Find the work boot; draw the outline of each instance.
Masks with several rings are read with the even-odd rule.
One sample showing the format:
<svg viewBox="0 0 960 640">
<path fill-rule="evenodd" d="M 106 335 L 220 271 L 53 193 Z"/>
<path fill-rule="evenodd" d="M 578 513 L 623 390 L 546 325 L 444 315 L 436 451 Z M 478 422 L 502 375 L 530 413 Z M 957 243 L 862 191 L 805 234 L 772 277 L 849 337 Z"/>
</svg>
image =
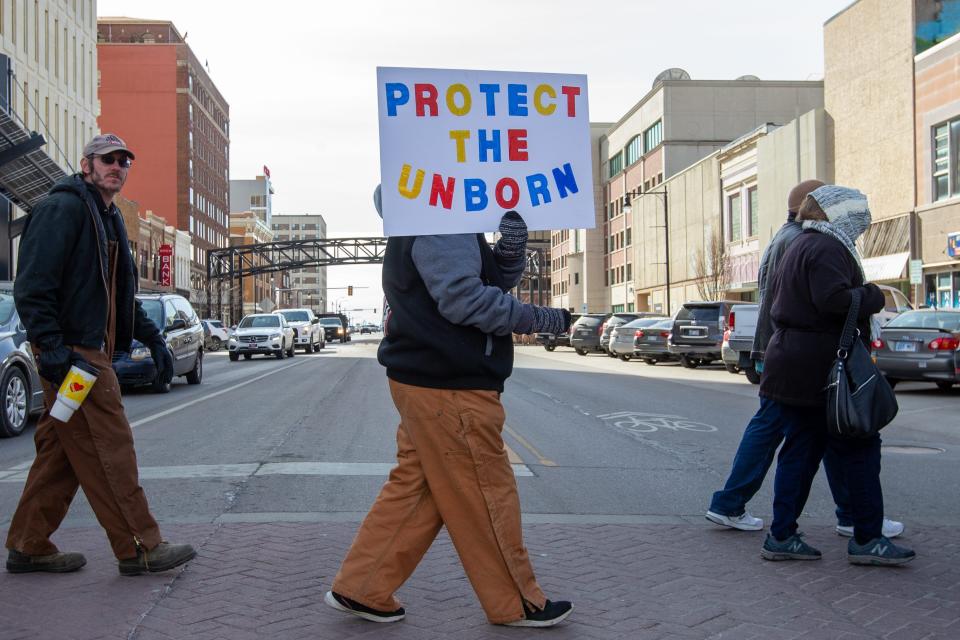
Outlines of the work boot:
<svg viewBox="0 0 960 640">
<path fill-rule="evenodd" d="M 10 549 L 6 565 L 7 571 L 11 573 L 45 572 L 58 573 L 64 573 L 76 571 L 86 564 L 86 558 L 81 553 L 73 553 L 57 552 L 53 554 L 38 556 L 32 556 Z"/>
<path fill-rule="evenodd" d="M 145 552 L 139 549 L 135 558 L 119 559 L 119 571 L 122 576 L 134 576 L 149 573 L 163 572 L 184 564 L 195 557 L 196 552 L 191 545 L 178 545 L 162 542 L 153 549 Z"/>
</svg>

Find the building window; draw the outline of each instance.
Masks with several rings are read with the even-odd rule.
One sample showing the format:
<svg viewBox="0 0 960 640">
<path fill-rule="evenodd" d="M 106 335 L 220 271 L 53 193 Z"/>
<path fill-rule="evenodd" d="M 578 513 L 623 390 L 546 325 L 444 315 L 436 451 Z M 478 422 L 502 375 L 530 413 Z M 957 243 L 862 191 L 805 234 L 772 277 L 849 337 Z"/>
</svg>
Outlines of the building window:
<svg viewBox="0 0 960 640">
<path fill-rule="evenodd" d="M 632 228 L 627 228 L 625 232 L 625 236 L 626 238 L 625 242 L 626 246 L 630 246 L 632 243 Z"/>
<path fill-rule="evenodd" d="M 609 163 L 609 177 L 611 178 L 617 175 L 622 171 L 623 167 L 623 156 L 622 152 L 618 152 L 614 157 L 610 158 Z"/>
<path fill-rule="evenodd" d="M 759 208 L 757 187 L 754 186 L 748 189 L 748 196 L 747 203 L 749 215 L 749 222 L 748 237 L 753 237 L 758 235 L 758 230 L 759 224 L 758 220 Z"/>
<path fill-rule="evenodd" d="M 933 132 L 933 200 L 936 201 L 960 195 L 960 163 L 958 157 L 960 150 L 960 118 L 934 127 Z"/>
<path fill-rule="evenodd" d="M 644 139 L 644 153 L 648 153 L 662 142 L 662 121 L 659 119 L 656 123 L 644 131 L 643 135 Z"/>
<path fill-rule="evenodd" d="M 629 281 L 633 279 L 632 276 L 632 263 L 628 263 L 626 266 L 626 280 Z"/>
<path fill-rule="evenodd" d="M 627 166 L 630 166 L 639 160 L 643 152 L 642 149 L 642 136 L 639 135 L 635 137 L 628 143 L 626 151 L 626 162 Z"/>
<path fill-rule="evenodd" d="M 574 275 L 574 285 L 579 285 L 579 272 L 576 272 L 572 275 Z"/>
<path fill-rule="evenodd" d="M 741 201 L 741 197 L 739 193 L 728 197 L 728 230 L 729 228 L 728 239 L 731 242 L 736 242 L 741 240 L 741 218 L 742 214 Z"/>
</svg>

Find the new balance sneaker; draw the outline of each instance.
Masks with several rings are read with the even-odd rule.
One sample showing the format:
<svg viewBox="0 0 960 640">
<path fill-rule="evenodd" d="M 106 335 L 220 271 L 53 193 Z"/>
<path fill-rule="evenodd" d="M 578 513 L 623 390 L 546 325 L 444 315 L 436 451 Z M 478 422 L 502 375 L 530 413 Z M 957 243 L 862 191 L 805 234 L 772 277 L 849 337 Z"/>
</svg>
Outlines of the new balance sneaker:
<svg viewBox="0 0 960 640">
<path fill-rule="evenodd" d="M 857 544 L 855 539 L 851 539 L 848 543 L 848 559 L 851 564 L 862 565 L 899 565 L 912 561 L 915 557 L 915 552 L 910 549 L 896 545 L 885 536 L 881 536 L 870 541 L 863 545 Z"/>
<path fill-rule="evenodd" d="M 11 549 L 8 554 L 6 563 L 7 572 L 14 573 L 42 572 L 59 573 L 73 572 L 83 567 L 86 563 L 85 557 L 79 553 L 57 552 L 53 554 L 38 556 L 33 556 Z"/>
<path fill-rule="evenodd" d="M 745 511 L 741 516 L 727 516 L 708 510 L 705 515 L 706 519 L 716 524 L 739 530 L 748 531 L 758 531 L 762 530 L 764 526 L 764 522 L 761 518 L 757 518 Z"/>
<path fill-rule="evenodd" d="M 882 535 L 887 538 L 895 538 L 902 534 L 905 528 L 903 523 L 897 521 L 884 518 L 882 528 Z M 836 534 L 847 537 L 854 537 L 854 526 L 843 526 L 838 524 L 836 527 Z"/>
<path fill-rule="evenodd" d="M 819 560 L 822 555 L 820 551 L 805 543 L 802 539 L 803 533 L 796 533 L 782 542 L 777 540 L 772 534 L 768 533 L 760 554 L 764 559 L 772 561 L 795 560 Z"/>
<path fill-rule="evenodd" d="M 558 624 L 567 618 L 573 609 L 572 603 L 565 601 L 560 601 L 554 602 L 547 600 L 542 610 L 535 610 L 524 602 L 525 617 L 519 620 L 509 622 L 505 623 L 506 626 L 527 627 L 549 627 Z"/>
<path fill-rule="evenodd" d="M 332 591 L 328 591 L 324 598 L 325 603 L 334 609 L 354 615 L 369 621 L 380 623 L 388 623 L 397 622 L 403 620 L 405 616 L 405 610 L 401 607 L 394 611 L 382 611 L 373 609 L 351 599 L 336 593 Z"/>
</svg>

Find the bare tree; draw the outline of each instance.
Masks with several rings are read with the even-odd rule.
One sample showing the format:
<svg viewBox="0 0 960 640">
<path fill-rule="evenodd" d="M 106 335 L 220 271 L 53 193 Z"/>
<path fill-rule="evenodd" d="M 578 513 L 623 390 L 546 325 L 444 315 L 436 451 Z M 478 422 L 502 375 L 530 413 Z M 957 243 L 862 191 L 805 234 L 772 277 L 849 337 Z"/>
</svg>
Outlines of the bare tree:
<svg viewBox="0 0 960 640">
<path fill-rule="evenodd" d="M 696 252 L 694 259 L 694 274 L 696 278 L 697 290 L 702 300 L 722 300 L 729 283 L 730 273 L 726 245 L 722 236 L 721 232 L 717 231 L 709 236 L 703 247 Z"/>
</svg>

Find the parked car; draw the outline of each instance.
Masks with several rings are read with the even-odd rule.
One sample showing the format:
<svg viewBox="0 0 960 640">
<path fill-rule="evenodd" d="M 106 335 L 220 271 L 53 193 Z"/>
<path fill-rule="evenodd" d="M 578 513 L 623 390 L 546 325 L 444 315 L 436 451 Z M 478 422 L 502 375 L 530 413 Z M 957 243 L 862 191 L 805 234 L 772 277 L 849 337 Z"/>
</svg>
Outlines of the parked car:
<svg viewBox="0 0 960 640">
<path fill-rule="evenodd" d="M 571 327 L 565 332 L 560 334 L 546 333 L 540 333 L 536 334 L 536 342 L 543 345 L 546 351 L 554 351 L 557 346 L 571 347 L 570 334 L 573 326 L 582 314 L 571 314 Z"/>
<path fill-rule="evenodd" d="M 633 359 L 638 337 L 645 335 L 642 330 L 670 318 L 659 316 L 649 316 L 636 319 L 618 326 L 611 332 L 611 338 L 607 352 L 624 361 Z"/>
<path fill-rule="evenodd" d="M 204 325 L 206 340 L 206 348 L 210 351 L 216 351 L 225 346 L 229 338 L 229 331 L 224 325 L 222 321 L 214 319 L 205 319 L 200 322 Z"/>
<path fill-rule="evenodd" d="M 329 342 L 336 341 L 343 343 L 347 341 L 347 335 L 345 327 L 341 319 L 336 316 L 321 316 L 318 323 L 323 327 L 325 334 L 325 341 Z"/>
<path fill-rule="evenodd" d="M 281 359 L 295 356 L 294 332 L 281 313 L 261 313 L 247 315 L 241 320 L 229 341 L 228 345 L 230 361 L 238 361 L 241 355 L 247 360 L 251 359 L 256 353 L 275 357 Z"/>
<path fill-rule="evenodd" d="M 877 314 L 880 318 L 881 326 L 885 325 L 891 320 L 906 311 L 912 310 L 913 306 L 906 297 L 899 289 L 886 285 L 877 285 L 883 294 L 885 302 L 884 309 Z"/>
<path fill-rule="evenodd" d="M 600 348 L 611 357 L 616 357 L 616 353 L 611 353 L 609 346 L 612 332 L 614 328 L 627 323 L 640 317 L 645 314 L 629 312 L 617 312 L 610 315 L 603 324 L 600 337 Z"/>
<path fill-rule="evenodd" d="M 760 384 L 760 374 L 755 370 L 753 361 L 750 357 L 755 334 L 759 309 L 759 304 L 746 303 L 748 304 L 733 304 L 728 316 L 727 329 L 724 334 L 724 342 L 721 349 L 723 362 L 728 372 L 736 374 L 742 371 L 751 383 Z"/>
<path fill-rule="evenodd" d="M 325 331 L 319 323 L 320 319 L 316 317 L 311 309 L 304 308 L 286 309 L 276 312 L 283 316 L 294 331 L 294 341 L 296 345 L 304 348 L 305 353 L 311 353 L 324 348 L 326 342 Z"/>
<path fill-rule="evenodd" d="M 659 362 L 676 360 L 676 356 L 669 351 L 668 342 L 674 321 L 672 318 L 665 318 L 647 327 L 639 329 L 635 332 L 634 345 L 634 355 L 649 365 L 655 365 Z"/>
<path fill-rule="evenodd" d="M 676 355 L 684 367 L 691 368 L 711 363 L 722 358 L 721 347 L 730 307 L 738 303 L 731 301 L 686 302 L 676 314 L 668 345 L 671 352 Z"/>
<path fill-rule="evenodd" d="M 597 352 L 602 351 L 600 344 L 600 339 L 604 323 L 611 314 L 587 314 L 580 317 L 577 321 L 571 328 L 570 343 L 577 353 L 584 356 L 589 352 Z"/>
<path fill-rule="evenodd" d="M 26 331 L 19 319 L 12 294 L 12 283 L 5 283 L 0 288 L 0 394 L 2 394 L 3 409 L 0 413 L 0 437 L 13 437 L 22 433 L 32 415 L 42 412 L 44 408 L 44 397 L 40 378 L 30 345 L 26 338 Z"/>
<path fill-rule="evenodd" d="M 172 357 L 174 368 L 174 377 L 185 377 L 188 384 L 201 384 L 203 374 L 204 333 L 202 324 L 190 303 L 180 295 L 170 294 L 137 294 L 147 316 L 160 328 Z M 149 348 L 134 339 L 129 352 L 118 351 L 113 354 L 112 365 L 120 384 L 125 387 L 151 385 L 155 392 L 166 393 L 170 391 L 170 382 L 162 383 L 157 379 L 157 370 Z"/>
<path fill-rule="evenodd" d="M 960 381 L 960 311 L 925 309 L 906 311 L 890 321 L 882 328 L 880 338 L 874 341 L 872 352 L 878 367 L 892 386 L 901 381 L 915 381 L 934 382 L 941 390 L 947 390 Z"/>
</svg>

